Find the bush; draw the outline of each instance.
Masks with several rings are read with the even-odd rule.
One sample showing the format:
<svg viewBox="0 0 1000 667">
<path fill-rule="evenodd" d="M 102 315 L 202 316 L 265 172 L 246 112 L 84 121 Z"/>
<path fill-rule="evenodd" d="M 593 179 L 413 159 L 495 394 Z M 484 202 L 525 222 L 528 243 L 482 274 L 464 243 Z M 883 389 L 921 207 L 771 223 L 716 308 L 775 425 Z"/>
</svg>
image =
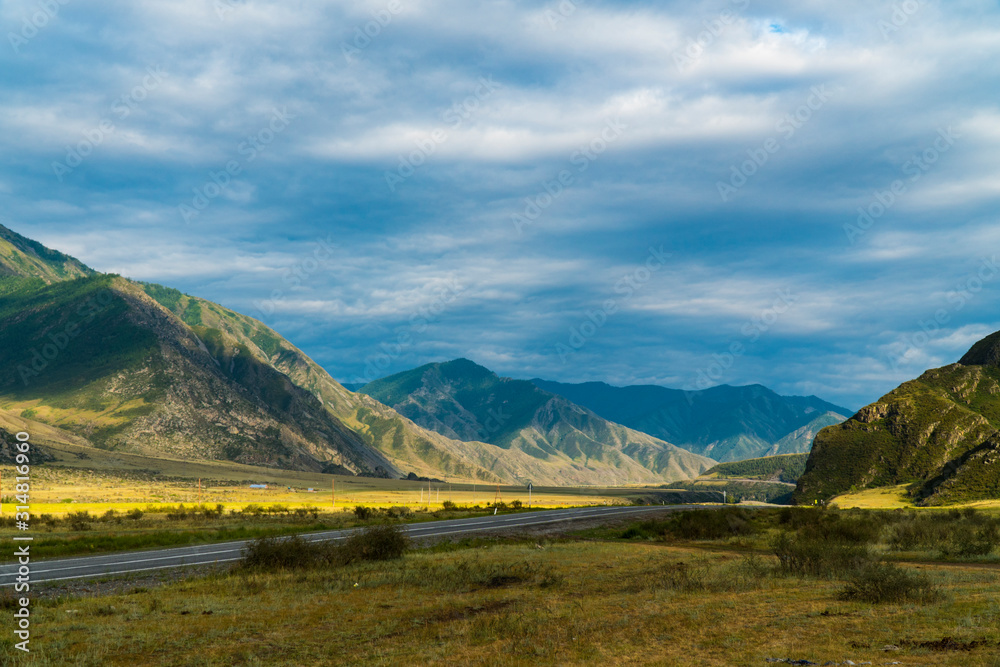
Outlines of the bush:
<svg viewBox="0 0 1000 667">
<path fill-rule="evenodd" d="M 654 520 L 642 522 L 631 527 L 622 534 L 622 538 L 644 537 L 648 539 L 671 537 L 690 540 L 711 540 L 755 534 L 758 528 L 752 523 L 752 516 L 746 510 L 737 508 L 727 508 L 719 510 L 698 510 L 679 512 L 664 520 Z"/>
<path fill-rule="evenodd" d="M 125 516 L 131 520 L 137 521 L 141 519 L 144 514 L 142 510 L 136 508 L 127 512 Z"/>
<path fill-rule="evenodd" d="M 83 531 L 90 530 L 91 527 L 90 522 L 95 518 L 90 516 L 88 511 L 77 512 L 69 513 L 66 518 L 71 528 L 76 531 Z"/>
<path fill-rule="evenodd" d="M 353 511 L 356 518 L 363 521 L 372 518 L 374 513 L 372 509 L 361 505 L 357 505 Z"/>
<path fill-rule="evenodd" d="M 457 509 L 457 507 L 455 503 L 449 500 L 447 500 L 442 503 L 443 510 L 448 511 L 453 511 Z"/>
<path fill-rule="evenodd" d="M 297 535 L 290 538 L 265 537 L 251 541 L 243 548 L 240 566 L 246 570 L 267 571 L 309 569 L 329 563 L 334 546 L 330 543 L 320 542 L 309 542 Z"/>
<path fill-rule="evenodd" d="M 346 564 L 357 561 L 381 561 L 398 559 L 402 557 L 409 548 L 409 540 L 398 526 L 386 524 L 366 528 L 362 531 L 352 534 L 339 549 L 338 558 L 341 564 Z"/>
<path fill-rule="evenodd" d="M 872 557 L 869 548 L 865 545 L 837 543 L 810 536 L 800 535 L 790 536 L 786 533 L 781 533 L 772 544 L 772 550 L 778 561 L 780 571 L 786 574 L 793 575 L 829 576 L 854 571 L 864 567 L 870 562 Z"/>
<path fill-rule="evenodd" d="M 409 540 L 398 526 L 391 525 L 370 526 L 352 535 L 341 545 L 331 542 L 310 542 L 297 535 L 289 538 L 266 537 L 251 541 L 244 547 L 239 567 L 246 570 L 263 571 L 298 570 L 349 564 L 361 561 L 383 561 L 401 558 L 409 548 Z"/>
<path fill-rule="evenodd" d="M 940 597 L 938 591 L 925 576 L 913 573 L 892 564 L 884 562 L 874 562 L 866 565 L 851 575 L 845 588 L 841 590 L 839 596 L 841 600 L 863 602 L 873 604 L 915 602 L 932 602 Z"/>
<path fill-rule="evenodd" d="M 965 557 L 989 555 L 1000 543 L 1000 533 L 996 524 L 992 521 L 977 527 L 969 524 L 956 526 L 952 532 L 949 541 L 941 547 L 942 555 Z"/>
</svg>

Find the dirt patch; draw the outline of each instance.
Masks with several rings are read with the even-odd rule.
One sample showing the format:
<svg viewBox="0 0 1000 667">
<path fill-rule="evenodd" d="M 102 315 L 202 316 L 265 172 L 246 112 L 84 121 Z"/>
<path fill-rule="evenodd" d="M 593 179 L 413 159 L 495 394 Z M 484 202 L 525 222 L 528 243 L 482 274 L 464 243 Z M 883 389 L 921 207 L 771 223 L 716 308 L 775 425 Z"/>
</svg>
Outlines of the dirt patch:
<svg viewBox="0 0 1000 667">
<path fill-rule="evenodd" d="M 966 652 L 973 651 L 980 648 L 988 648 L 997 647 L 1000 643 L 996 641 L 983 638 L 974 639 L 969 641 L 963 641 L 948 637 L 936 640 L 919 641 L 911 640 L 899 640 L 898 645 L 902 648 L 916 648 L 939 652 Z"/>
<path fill-rule="evenodd" d="M 464 620 L 483 614 L 490 613 L 495 613 L 508 608 L 516 604 L 512 601 L 508 600 L 502 601 L 496 600 L 480 605 L 468 606 L 461 609 L 457 609 L 451 610 L 434 615 L 431 619 L 436 622 L 442 622 Z"/>
</svg>

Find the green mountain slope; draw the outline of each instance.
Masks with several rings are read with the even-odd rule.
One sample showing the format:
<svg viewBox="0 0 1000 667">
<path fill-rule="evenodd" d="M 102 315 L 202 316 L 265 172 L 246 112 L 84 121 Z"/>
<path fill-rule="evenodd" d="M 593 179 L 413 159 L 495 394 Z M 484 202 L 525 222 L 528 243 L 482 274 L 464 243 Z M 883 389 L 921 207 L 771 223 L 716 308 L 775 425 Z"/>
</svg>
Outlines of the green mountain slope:
<svg viewBox="0 0 1000 667">
<path fill-rule="evenodd" d="M 243 317 L 208 302 L 181 295 L 177 302 L 186 306 L 180 317 L 153 297 L 178 296 L 177 291 L 134 283 L 121 277 L 96 273 L 73 259 L 0 227 L 0 248 L 3 270 L 0 282 L 0 410 L 58 428 L 69 436 L 103 449 L 188 458 L 232 460 L 252 464 L 397 477 L 402 472 L 336 416 L 312 391 L 302 388 L 225 329 L 213 326 L 213 312 L 232 319 Z M 262 345 L 274 347 L 281 338 L 269 331 L 272 343 L 260 338 Z M 210 317 L 197 313 L 204 306 Z"/>
<path fill-rule="evenodd" d="M 733 462 L 721 463 L 706 472 L 704 477 L 713 477 L 721 479 L 742 479 L 794 483 L 802 476 L 808 458 L 808 454 L 787 454 L 781 455 Z"/>
<path fill-rule="evenodd" d="M 698 391 L 684 391 L 652 385 L 617 387 L 598 382 L 567 384 L 534 379 L 536 385 L 591 410 L 606 419 L 670 442 L 685 449 L 722 461 L 730 461 L 792 453 L 808 453 L 815 433 L 826 426 L 844 421 L 851 411 L 814 397 L 784 397 L 760 385 L 736 387 L 726 385 Z"/>
<path fill-rule="evenodd" d="M 979 342 L 956 364 L 927 371 L 918 379 L 907 382 L 860 411 L 845 423 L 823 429 L 817 436 L 804 474 L 798 484 L 795 497 L 798 502 L 812 503 L 850 490 L 908 484 L 912 496 L 919 504 L 930 505 L 1000 497 L 1000 332 Z"/>
<path fill-rule="evenodd" d="M 36 279 L 48 284 L 62 280 L 95 275 L 94 271 L 74 258 L 46 247 L 22 236 L 0 224 L 0 277 L 11 276 Z"/>
<path fill-rule="evenodd" d="M 663 482 L 693 477 L 714 464 L 711 459 L 695 455 L 656 438 L 610 422 L 560 396 L 543 391 L 530 382 L 500 378 L 490 371 L 468 360 L 461 359 L 446 363 L 432 364 L 369 383 L 359 391 L 387 405 L 419 425 L 449 438 L 465 441 L 469 451 L 499 451 L 509 464 L 518 467 L 520 478 L 540 483 L 551 483 L 555 480 L 583 484 L 614 484 Z"/>
</svg>

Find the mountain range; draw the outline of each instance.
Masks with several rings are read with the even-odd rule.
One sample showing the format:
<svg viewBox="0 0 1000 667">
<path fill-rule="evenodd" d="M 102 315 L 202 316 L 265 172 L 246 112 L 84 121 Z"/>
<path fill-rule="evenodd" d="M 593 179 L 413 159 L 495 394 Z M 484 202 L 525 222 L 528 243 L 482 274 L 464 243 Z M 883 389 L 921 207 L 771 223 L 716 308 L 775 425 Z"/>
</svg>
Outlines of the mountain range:
<svg viewBox="0 0 1000 667">
<path fill-rule="evenodd" d="M 818 434 L 794 496 L 797 502 L 812 503 L 855 489 L 885 487 L 906 484 L 911 498 L 919 505 L 935 505 L 1000 497 L 1000 331 L 976 343 L 957 363 L 927 371 L 918 378 L 904 383 L 875 402 L 865 407 L 844 423 L 823 429 Z"/>
<path fill-rule="evenodd" d="M 535 379 L 534 384 L 547 391 L 563 396 L 609 420 L 672 443 L 681 448 L 721 461 L 733 461 L 766 456 L 809 452 L 814 437 L 822 428 L 842 422 L 854 412 L 814 397 L 782 396 L 761 385 L 735 387 L 726 385 L 695 391 L 686 391 L 652 385 L 616 387 L 600 382 L 566 384 Z"/>
<path fill-rule="evenodd" d="M 651 436 L 606 420 L 558 395 L 544 391 L 529 381 L 503 378 L 466 358 L 449 362 L 430 364 L 369 383 L 359 390 L 422 426 L 452 439 L 465 441 L 471 449 L 485 443 L 500 448 L 508 461 L 517 461 L 526 479 L 533 479 L 549 470 L 567 483 L 576 483 L 589 470 L 602 470 L 602 478 L 618 484 L 665 482 L 693 477 L 716 464 L 712 459 L 697 455 Z"/>
<path fill-rule="evenodd" d="M 490 443 L 469 444 L 422 427 L 370 397 L 347 390 L 297 348 L 261 322 L 208 301 L 171 288 L 94 271 L 76 260 L 0 226 L 0 422 L 21 419 L 58 430 L 51 439 L 80 442 L 107 450 L 182 458 L 230 460 L 250 464 L 353 474 L 396 477 L 408 474 L 490 482 L 514 482 L 527 479 L 543 484 L 605 484 L 675 480 L 699 473 L 709 463 L 680 450 L 650 445 L 642 464 L 627 455 L 572 460 L 561 455 L 559 464 Z"/>
<path fill-rule="evenodd" d="M 172 288 L 95 271 L 77 260 L 0 226 L 0 427 L 23 423 L 44 431 L 50 442 L 71 442 L 116 451 L 177 458 L 229 460 L 249 464 L 382 477 L 423 476 L 510 483 L 587 484 L 661 483 L 694 477 L 720 459 L 799 450 L 819 422 L 842 419 L 843 410 L 814 398 L 780 397 L 763 387 L 725 388 L 688 393 L 657 387 L 614 388 L 607 385 L 560 385 L 502 378 L 467 360 L 432 365 L 371 383 L 358 394 L 344 387 L 294 345 L 257 320 Z"/>
</svg>

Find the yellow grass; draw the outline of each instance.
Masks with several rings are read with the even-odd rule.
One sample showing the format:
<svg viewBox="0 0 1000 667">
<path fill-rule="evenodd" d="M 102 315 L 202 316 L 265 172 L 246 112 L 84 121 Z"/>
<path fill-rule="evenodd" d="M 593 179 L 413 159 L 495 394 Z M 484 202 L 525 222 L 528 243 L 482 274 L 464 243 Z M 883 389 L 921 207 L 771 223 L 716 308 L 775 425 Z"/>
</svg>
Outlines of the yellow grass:
<svg viewBox="0 0 1000 667">
<path fill-rule="evenodd" d="M 688 548 L 631 543 L 560 543 L 539 548 L 531 542 L 441 553 L 418 553 L 398 562 L 303 573 L 213 577 L 131 594 L 45 603 L 34 606 L 33 664 L 42 665 L 518 665 L 648 665 L 763 666 L 767 657 L 878 664 L 988 666 L 1000 664 L 994 648 L 980 647 L 970 651 L 934 652 L 904 642 L 997 640 L 997 582 L 992 573 L 975 567 L 949 568 L 924 567 L 945 591 L 945 600 L 927 605 L 869 605 L 837 601 L 837 581 L 768 577 L 745 589 L 684 591 L 663 584 L 663 574 L 681 562 L 704 569 L 739 567 L 740 557 L 732 553 L 707 553 Z M 527 575 L 494 585 L 468 576 L 499 567 Z"/>
<path fill-rule="evenodd" d="M 273 469 L 227 462 L 205 461 L 184 461 L 105 451 L 66 443 L 46 447 L 58 458 L 55 462 L 32 465 L 30 503 L 33 514 L 47 513 L 57 515 L 79 511 L 103 512 L 109 509 L 124 511 L 135 508 L 175 506 L 179 503 L 215 505 L 221 503 L 229 509 L 241 508 L 249 504 L 281 504 L 291 507 L 317 507 L 325 510 L 349 508 L 359 504 L 384 507 L 394 505 L 440 509 L 447 500 L 461 506 L 491 505 L 499 495 L 496 485 L 459 484 L 367 478 Z M 549 508 L 627 503 L 627 489 L 561 488 L 535 488 L 530 497 L 531 506 Z M 10 500 L 14 494 L 15 473 L 12 465 L 2 465 L 0 469 L 0 495 Z M 516 500 L 529 505 L 529 493 L 525 487 L 500 486 L 499 499 L 508 504 Z M 13 512 L 13 504 L 6 501 L 0 511 Z M 250 483 L 268 485 L 267 489 L 250 489 Z"/>
<path fill-rule="evenodd" d="M 886 509 L 909 508 L 915 507 L 906 495 L 907 484 L 899 486 L 875 489 L 868 489 L 838 496 L 830 503 L 841 509 Z"/>
<path fill-rule="evenodd" d="M 908 485 L 898 485 L 898 486 L 864 490 L 837 496 L 830 503 L 840 509 L 890 509 L 911 508 L 920 509 L 908 498 L 906 493 Z M 1000 499 L 992 499 L 958 504 L 948 505 L 948 509 L 955 508 L 962 508 L 993 509 L 1000 508 Z"/>
</svg>

